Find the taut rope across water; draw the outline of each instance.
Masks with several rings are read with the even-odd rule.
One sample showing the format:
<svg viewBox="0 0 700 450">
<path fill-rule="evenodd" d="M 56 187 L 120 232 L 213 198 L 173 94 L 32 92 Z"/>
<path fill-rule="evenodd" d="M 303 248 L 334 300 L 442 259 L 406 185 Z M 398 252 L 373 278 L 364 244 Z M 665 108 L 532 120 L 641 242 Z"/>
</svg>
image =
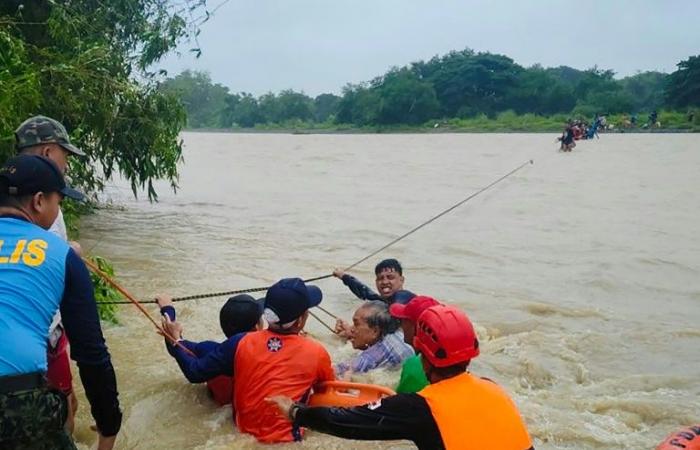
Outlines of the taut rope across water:
<svg viewBox="0 0 700 450">
<path fill-rule="evenodd" d="M 466 203 L 527 166 L 534 164 L 534 160 L 530 159 L 494 181 L 444 210 L 427 220 L 362 258 L 344 269 L 344 271 L 348 271 L 404 239 L 438 219 Z M 199 294 L 173 298 L 172 302 L 178 302 L 233 295 L 245 293 L 262 292 L 268 290 L 269 286 L 210 293 Z M 114 301 L 100 302 L 104 304 L 128 304 L 133 303 L 143 311 L 140 304 L 152 303 L 156 303 L 155 300 L 142 301 L 140 303 L 130 298 L 129 301 Z M 332 274 L 326 274 L 303 280 L 305 283 L 317 281 L 329 278 L 333 276 Z M 322 311 L 332 317 L 337 319 L 337 316 L 320 306 L 316 306 Z M 313 314 L 311 315 L 320 322 L 327 328 L 332 331 L 334 330 L 330 327 L 317 316 Z M 124 294 L 121 289 L 107 278 L 104 278 Z M 155 325 L 155 321 L 149 316 L 151 320 Z"/>
</svg>

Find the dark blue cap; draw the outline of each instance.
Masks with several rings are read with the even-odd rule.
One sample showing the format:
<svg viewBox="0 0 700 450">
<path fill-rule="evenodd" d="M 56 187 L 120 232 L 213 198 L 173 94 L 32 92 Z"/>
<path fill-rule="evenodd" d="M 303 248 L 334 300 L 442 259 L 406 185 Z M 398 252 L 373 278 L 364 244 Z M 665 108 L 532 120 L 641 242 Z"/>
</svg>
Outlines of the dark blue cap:
<svg viewBox="0 0 700 450">
<path fill-rule="evenodd" d="M 279 324 L 287 324 L 294 321 L 303 315 L 305 311 L 320 304 L 322 299 L 322 291 L 316 286 L 310 285 L 306 285 L 302 279 L 298 278 L 287 278 L 279 281 L 269 288 L 264 299 L 264 307 L 272 311 L 277 316 Z"/>
<path fill-rule="evenodd" d="M 222 330 L 227 337 L 243 332 L 251 331 L 259 321 L 263 313 L 263 299 L 257 300 L 249 295 L 241 294 L 229 298 L 220 311 L 219 317 Z"/>
<path fill-rule="evenodd" d="M 19 155 L 8 160 L 0 169 L 0 192 L 8 195 L 17 196 L 31 195 L 40 192 L 59 192 L 64 196 L 79 200 L 84 198 L 83 194 L 78 191 L 67 186 L 62 173 L 53 161 L 47 158 L 36 155 Z"/>
</svg>

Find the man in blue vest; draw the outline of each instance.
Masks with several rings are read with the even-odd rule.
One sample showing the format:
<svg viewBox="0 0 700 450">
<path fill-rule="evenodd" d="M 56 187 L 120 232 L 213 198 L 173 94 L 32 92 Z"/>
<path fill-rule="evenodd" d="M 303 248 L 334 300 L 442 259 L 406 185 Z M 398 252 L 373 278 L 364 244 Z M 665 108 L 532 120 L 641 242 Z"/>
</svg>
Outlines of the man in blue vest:
<svg viewBox="0 0 700 450">
<path fill-rule="evenodd" d="M 56 219 L 63 196 L 80 199 L 82 194 L 67 187 L 60 170 L 50 159 L 34 155 L 23 155 L 10 159 L 0 170 L 0 342 L 4 342 L 0 349 L 0 449 L 76 449 L 64 427 L 67 414 L 67 403 L 65 395 L 47 388 L 45 376 L 47 367 L 47 334 L 54 314 L 60 309 L 66 331 L 71 339 L 71 357 L 77 362 L 81 378 L 99 434 L 98 450 L 111 450 L 121 425 L 121 419 L 115 375 L 101 330 L 89 274 L 83 262 L 67 242 L 47 230 Z"/>
<path fill-rule="evenodd" d="M 70 157 L 86 157 L 85 153 L 71 143 L 70 138 L 65 127 L 55 119 L 39 115 L 30 118 L 21 123 L 15 131 L 15 147 L 19 155 L 36 155 L 45 157 L 54 162 L 62 173 L 66 173 Z M 78 405 L 77 397 L 73 389 L 73 379 L 70 365 L 68 349 L 68 341 L 61 320 L 59 311 L 54 318 L 49 330 L 48 361 L 47 379 L 49 386 L 60 390 L 68 396 L 69 412 L 67 428 L 72 435 L 74 427 L 74 420 Z M 49 230 L 68 242 L 67 229 L 62 212 L 60 208 L 57 217 Z M 81 255 L 80 246 L 76 241 L 69 241 L 72 248 Z"/>
</svg>

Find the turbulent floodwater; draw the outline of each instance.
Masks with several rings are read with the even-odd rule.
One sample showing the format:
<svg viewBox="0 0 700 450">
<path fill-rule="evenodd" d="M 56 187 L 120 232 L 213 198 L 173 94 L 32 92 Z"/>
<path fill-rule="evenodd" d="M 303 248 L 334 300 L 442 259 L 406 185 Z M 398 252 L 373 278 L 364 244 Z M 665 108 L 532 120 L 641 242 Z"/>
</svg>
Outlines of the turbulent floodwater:
<svg viewBox="0 0 700 450">
<path fill-rule="evenodd" d="M 349 264 L 531 158 L 536 163 L 361 266 L 352 273 L 371 283 L 373 266 L 382 257 L 397 257 L 405 266 L 406 288 L 461 306 L 474 320 L 482 342 L 482 354 L 473 364 L 473 372 L 495 379 L 514 396 L 539 449 L 650 449 L 678 426 L 700 422 L 700 192 L 700 141 L 697 135 L 602 135 L 600 140 L 580 143 L 572 154 L 557 153 L 554 136 L 509 134 L 381 135 L 184 134 L 185 158 L 177 196 L 163 184 L 159 204 L 133 200 L 126 184 L 117 181 L 104 196 L 119 206 L 83 219 L 82 246 L 113 260 L 121 283 L 143 299 L 160 292 L 185 295 L 266 285 L 285 276 L 315 276 Z M 123 306 L 120 326 L 108 327 L 106 335 L 117 373 L 124 418 L 118 449 L 206 449 L 263 448 L 233 428 L 230 408 L 217 408 L 200 385 L 188 385 L 148 322 L 129 306 Z M 178 304 L 188 339 L 219 338 L 218 309 L 225 299 L 218 298 Z M 348 318 L 358 302 L 337 279 L 321 280 L 325 308 Z M 406 443 L 360 443 L 309 433 L 303 448 L 412 448 Z M 352 351 L 311 320 L 308 330 L 328 346 L 335 360 L 347 358 Z M 82 398 L 77 437 L 90 444 L 88 403 Z M 399 378 L 396 372 L 383 371 L 372 375 L 370 381 L 391 385 Z"/>
</svg>

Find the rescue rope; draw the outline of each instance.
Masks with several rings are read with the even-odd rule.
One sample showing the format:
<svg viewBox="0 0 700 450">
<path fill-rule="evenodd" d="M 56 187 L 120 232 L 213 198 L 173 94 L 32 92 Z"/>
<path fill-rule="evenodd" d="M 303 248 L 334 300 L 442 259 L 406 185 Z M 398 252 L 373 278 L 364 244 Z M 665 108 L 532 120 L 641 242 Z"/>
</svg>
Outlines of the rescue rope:
<svg viewBox="0 0 700 450">
<path fill-rule="evenodd" d="M 407 237 L 467 202 L 482 193 L 509 177 L 520 170 L 527 165 L 534 164 L 532 159 L 525 162 L 498 179 L 439 213 L 431 218 L 391 241 L 385 245 L 359 260 L 350 266 L 344 269 L 344 271 L 348 271 L 360 264 Z"/>
<path fill-rule="evenodd" d="M 347 272 L 374 256 L 390 247 L 462 205 L 506 179 L 528 165 L 534 164 L 534 160 L 530 159 L 486 186 L 475 192 L 405 233 L 347 267 L 343 271 Z M 266 291 L 271 286 L 253 288 L 218 292 L 201 294 L 179 297 L 174 297 L 172 301 L 177 302 L 194 300 L 217 297 L 228 296 L 245 293 L 249 293 Z M 333 274 L 326 274 L 303 280 L 305 283 L 317 281 L 333 277 Z M 107 304 L 128 304 L 132 302 L 128 301 L 106 301 L 100 303 Z M 336 319 L 339 317 L 320 306 L 316 306 L 323 312 Z M 156 300 L 147 300 L 140 303 L 156 303 Z"/>
<path fill-rule="evenodd" d="M 148 311 L 144 308 L 140 302 L 108 275 L 101 270 L 93 262 L 86 258 L 83 258 L 84 263 L 89 267 L 92 272 L 99 276 L 118 291 L 139 309 L 140 312 L 144 314 L 160 333 L 174 345 L 179 347 L 191 356 L 195 356 L 194 353 L 185 347 L 176 339 L 171 335 L 159 324 L 155 320 Z"/>
<path fill-rule="evenodd" d="M 528 165 L 534 164 L 534 160 L 530 159 L 499 178 L 422 223 L 347 267 L 342 271 L 346 272 L 352 269 L 428 225 L 501 182 Z M 164 329 L 157 324 L 143 307 L 141 303 L 156 303 L 155 300 L 144 301 L 140 303 L 119 286 L 90 262 L 86 261 L 89 266 L 125 296 L 130 301 L 110 301 L 100 302 L 104 304 L 122 304 L 133 303 L 143 312 L 159 330 L 165 333 Z M 173 302 L 187 301 L 240 294 L 266 291 L 270 286 L 194 295 L 172 298 Z M 327 324 L 318 316 L 309 310 L 310 315 L 326 328 L 336 335 L 335 330 Z M 334 274 L 326 274 L 304 280 L 305 283 L 331 278 Z M 337 316 L 321 306 L 316 307 L 337 321 Z M 171 336 L 167 335 L 166 337 L 190 353 L 189 351 L 174 340 Z"/>
<path fill-rule="evenodd" d="M 314 318 L 322 325 L 332 333 L 335 334 L 337 334 L 334 328 L 333 328 L 324 322 L 320 317 L 315 314 L 310 310 L 309 309 L 309 314 Z"/>
</svg>

